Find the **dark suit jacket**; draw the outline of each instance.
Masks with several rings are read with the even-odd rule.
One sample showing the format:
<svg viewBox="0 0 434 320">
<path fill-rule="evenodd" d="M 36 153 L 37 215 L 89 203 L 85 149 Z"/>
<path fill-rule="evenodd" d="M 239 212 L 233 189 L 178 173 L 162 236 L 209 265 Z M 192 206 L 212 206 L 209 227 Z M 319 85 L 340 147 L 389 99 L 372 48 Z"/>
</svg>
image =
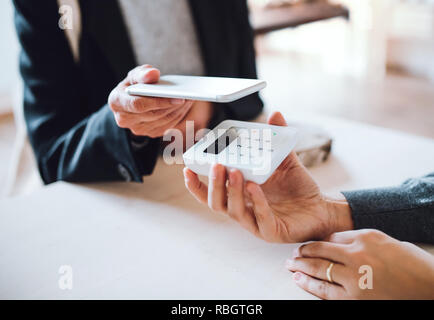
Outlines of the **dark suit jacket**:
<svg viewBox="0 0 434 320">
<path fill-rule="evenodd" d="M 31 0 L 14 0 L 16 28 L 21 45 L 20 68 L 24 84 L 24 111 L 28 132 L 41 175 L 45 183 L 63 180 L 76 182 L 125 180 L 142 181 L 142 176 L 152 173 L 159 151 L 160 139 L 151 139 L 149 144 L 137 155 L 131 148 L 128 131 L 117 126 L 107 104 L 107 99 L 110 92 L 136 64 L 132 48 L 117 0 L 80 0 L 82 19 L 82 33 L 80 43 L 80 61 L 76 64 L 63 30 L 58 27 L 59 9 L 56 0 L 35 1 Z M 245 0 L 189 0 L 197 31 L 207 75 L 252 78 L 256 78 L 255 59 L 252 31 L 248 21 L 248 12 Z M 235 102 L 216 106 L 211 126 L 227 118 L 246 120 L 254 118 L 262 111 L 262 103 L 259 96 L 255 94 Z"/>
</svg>

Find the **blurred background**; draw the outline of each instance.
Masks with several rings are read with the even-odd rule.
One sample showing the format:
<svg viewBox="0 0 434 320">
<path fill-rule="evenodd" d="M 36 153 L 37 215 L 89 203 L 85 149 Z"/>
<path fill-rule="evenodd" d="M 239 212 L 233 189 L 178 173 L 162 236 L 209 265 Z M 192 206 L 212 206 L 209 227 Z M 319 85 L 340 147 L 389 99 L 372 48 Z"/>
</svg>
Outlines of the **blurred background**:
<svg viewBox="0 0 434 320">
<path fill-rule="evenodd" d="M 314 113 L 340 117 L 368 123 L 434 139 L 434 0 L 314 0 L 308 1 L 248 0 L 251 8 L 251 21 L 255 31 L 259 77 L 267 81 L 269 87 L 262 93 L 268 110 L 286 110 L 290 113 Z M 31 158 L 31 153 L 25 147 L 25 135 L 20 114 L 20 82 L 18 72 L 18 48 L 13 23 L 13 9 L 10 1 L 0 1 L 0 71 L 0 160 L 0 196 L 8 194 L 17 170 L 30 170 L 28 164 L 23 162 L 23 151 Z M 30 174 L 37 175 L 34 169 Z"/>
<path fill-rule="evenodd" d="M 298 5 L 299 16 L 303 14 L 303 7 L 313 12 L 317 4 L 321 10 L 317 15 L 318 20 L 328 6 L 336 5 L 336 15 L 342 14 L 339 10 L 339 5 L 348 10 L 349 18 L 338 17 L 300 25 L 295 28 L 289 28 L 264 34 L 257 37 L 258 59 L 260 76 L 269 82 L 268 90 L 264 94 L 269 107 L 280 109 L 284 106 L 295 112 L 306 111 L 338 116 L 404 131 L 410 133 L 434 138 L 434 0 L 350 0 L 328 1 L 278 1 L 250 0 L 252 8 L 266 5 L 277 7 L 292 2 L 294 11 Z"/>
</svg>

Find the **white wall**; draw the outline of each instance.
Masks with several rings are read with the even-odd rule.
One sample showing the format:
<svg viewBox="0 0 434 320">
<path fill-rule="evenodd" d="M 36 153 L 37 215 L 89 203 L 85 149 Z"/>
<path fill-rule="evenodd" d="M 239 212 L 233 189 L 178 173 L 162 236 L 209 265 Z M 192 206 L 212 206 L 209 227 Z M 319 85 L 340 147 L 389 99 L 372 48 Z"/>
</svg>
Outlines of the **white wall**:
<svg viewBox="0 0 434 320">
<path fill-rule="evenodd" d="M 388 45 L 388 65 L 401 69 L 409 73 L 432 80 L 434 83 L 434 0 L 416 1 L 401 2 L 394 7 Z"/>
<path fill-rule="evenodd" d="M 12 110 L 12 103 L 14 95 L 17 89 L 19 80 L 18 67 L 18 56 L 19 48 L 13 22 L 13 8 L 12 1 L 1 0 L 0 3 L 0 114 Z"/>
</svg>

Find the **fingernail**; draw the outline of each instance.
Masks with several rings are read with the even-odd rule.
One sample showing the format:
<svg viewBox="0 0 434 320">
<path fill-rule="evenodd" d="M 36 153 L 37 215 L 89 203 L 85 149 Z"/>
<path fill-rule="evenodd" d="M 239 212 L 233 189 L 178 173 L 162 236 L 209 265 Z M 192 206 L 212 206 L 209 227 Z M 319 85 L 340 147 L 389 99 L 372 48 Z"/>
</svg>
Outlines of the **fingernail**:
<svg viewBox="0 0 434 320">
<path fill-rule="evenodd" d="M 145 74 L 144 77 L 145 83 L 147 83 L 153 80 L 153 78 L 151 76 L 151 71 L 155 68 L 149 67 L 145 68 L 147 69 Z"/>
<path fill-rule="evenodd" d="M 213 165 L 212 166 L 210 170 L 209 178 L 215 180 L 217 177 L 217 165 L 215 164 Z"/>
<path fill-rule="evenodd" d="M 293 258 L 300 257 L 300 251 L 298 246 L 297 248 L 293 250 L 292 257 Z"/>
<path fill-rule="evenodd" d="M 183 171 L 183 173 L 185 181 L 188 181 L 187 170 L 187 168 L 184 168 Z"/>
<path fill-rule="evenodd" d="M 291 269 L 293 264 L 293 260 L 289 259 L 288 258 L 285 262 L 285 266 L 287 269 Z"/>
<path fill-rule="evenodd" d="M 297 272 L 293 274 L 293 280 L 297 282 L 300 281 L 300 280 L 302 276 L 303 275 L 299 272 Z"/>
<path fill-rule="evenodd" d="M 254 185 L 250 183 L 248 183 L 246 187 L 247 191 L 249 194 L 250 195 L 252 196 L 254 191 L 255 190 L 251 190 L 254 188 Z"/>
<path fill-rule="evenodd" d="M 229 184 L 230 186 L 234 186 L 236 183 L 236 179 L 237 179 L 236 177 L 235 170 L 231 170 L 229 174 Z"/>
<path fill-rule="evenodd" d="M 183 99 L 171 99 L 171 104 L 174 105 L 181 105 L 185 103 L 185 100 Z"/>
<path fill-rule="evenodd" d="M 250 183 L 246 183 L 245 188 L 246 191 L 250 194 L 251 193 L 250 188 L 251 188 Z"/>
</svg>

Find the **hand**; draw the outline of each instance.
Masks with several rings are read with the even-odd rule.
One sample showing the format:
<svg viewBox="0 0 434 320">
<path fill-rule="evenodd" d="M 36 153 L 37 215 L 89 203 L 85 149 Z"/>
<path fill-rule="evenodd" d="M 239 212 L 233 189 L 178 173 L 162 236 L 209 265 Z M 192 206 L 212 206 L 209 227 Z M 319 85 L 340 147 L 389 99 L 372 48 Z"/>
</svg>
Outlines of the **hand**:
<svg viewBox="0 0 434 320">
<path fill-rule="evenodd" d="M 361 230 L 338 233 L 331 235 L 328 242 L 314 242 L 300 247 L 293 258 L 287 261 L 287 268 L 294 272 L 293 277 L 297 285 L 316 296 L 325 299 L 434 299 L 434 257 L 428 253 L 414 245 L 406 242 L 400 242 L 377 230 Z M 359 285 L 360 278 L 365 275 L 370 276 L 364 271 L 359 273 L 360 266 L 368 266 L 372 268 L 372 289 L 362 289 Z M 331 272 L 333 283 L 327 281 L 326 271 L 332 261 L 334 262 Z M 362 279 L 365 285 L 370 282 Z"/>
<path fill-rule="evenodd" d="M 134 135 L 155 138 L 163 136 L 166 130 L 173 128 L 180 124 L 193 106 L 194 101 L 179 99 L 173 99 L 133 96 L 130 95 L 124 91 L 129 85 L 140 83 L 154 83 L 158 82 L 160 75 L 159 70 L 148 65 L 144 65 L 131 70 L 128 75 L 110 94 L 108 101 L 110 108 L 114 114 L 116 122 L 119 127 L 130 129 Z"/>
<path fill-rule="evenodd" d="M 195 101 L 192 107 L 189 111 L 185 117 L 182 122 L 178 123 L 178 125 L 174 128 L 180 130 L 183 134 L 185 143 L 187 141 L 186 136 L 186 129 L 187 131 L 186 125 L 187 121 L 194 121 L 194 137 L 198 130 L 206 128 L 208 124 L 211 119 L 213 112 L 213 107 L 210 102 L 200 101 Z"/>
<path fill-rule="evenodd" d="M 184 169 L 185 182 L 188 189 L 200 202 L 206 204 L 215 211 L 224 212 L 237 221 L 245 228 L 257 236 L 269 242 L 301 242 L 314 239 L 322 239 L 334 232 L 352 229 L 351 213 L 348 204 L 344 201 L 335 201 L 324 196 L 320 191 L 319 187 L 299 160 L 295 153 L 291 153 L 284 161 L 266 183 L 260 186 L 252 182 L 245 184 L 241 172 L 237 170 L 231 170 L 228 174 L 222 165 L 214 165 L 210 171 L 208 187 L 200 181 L 195 173 L 188 169 Z M 286 122 L 280 113 L 274 113 L 269 120 L 269 124 L 285 126 Z M 226 187 L 226 179 L 230 181 Z"/>
</svg>

